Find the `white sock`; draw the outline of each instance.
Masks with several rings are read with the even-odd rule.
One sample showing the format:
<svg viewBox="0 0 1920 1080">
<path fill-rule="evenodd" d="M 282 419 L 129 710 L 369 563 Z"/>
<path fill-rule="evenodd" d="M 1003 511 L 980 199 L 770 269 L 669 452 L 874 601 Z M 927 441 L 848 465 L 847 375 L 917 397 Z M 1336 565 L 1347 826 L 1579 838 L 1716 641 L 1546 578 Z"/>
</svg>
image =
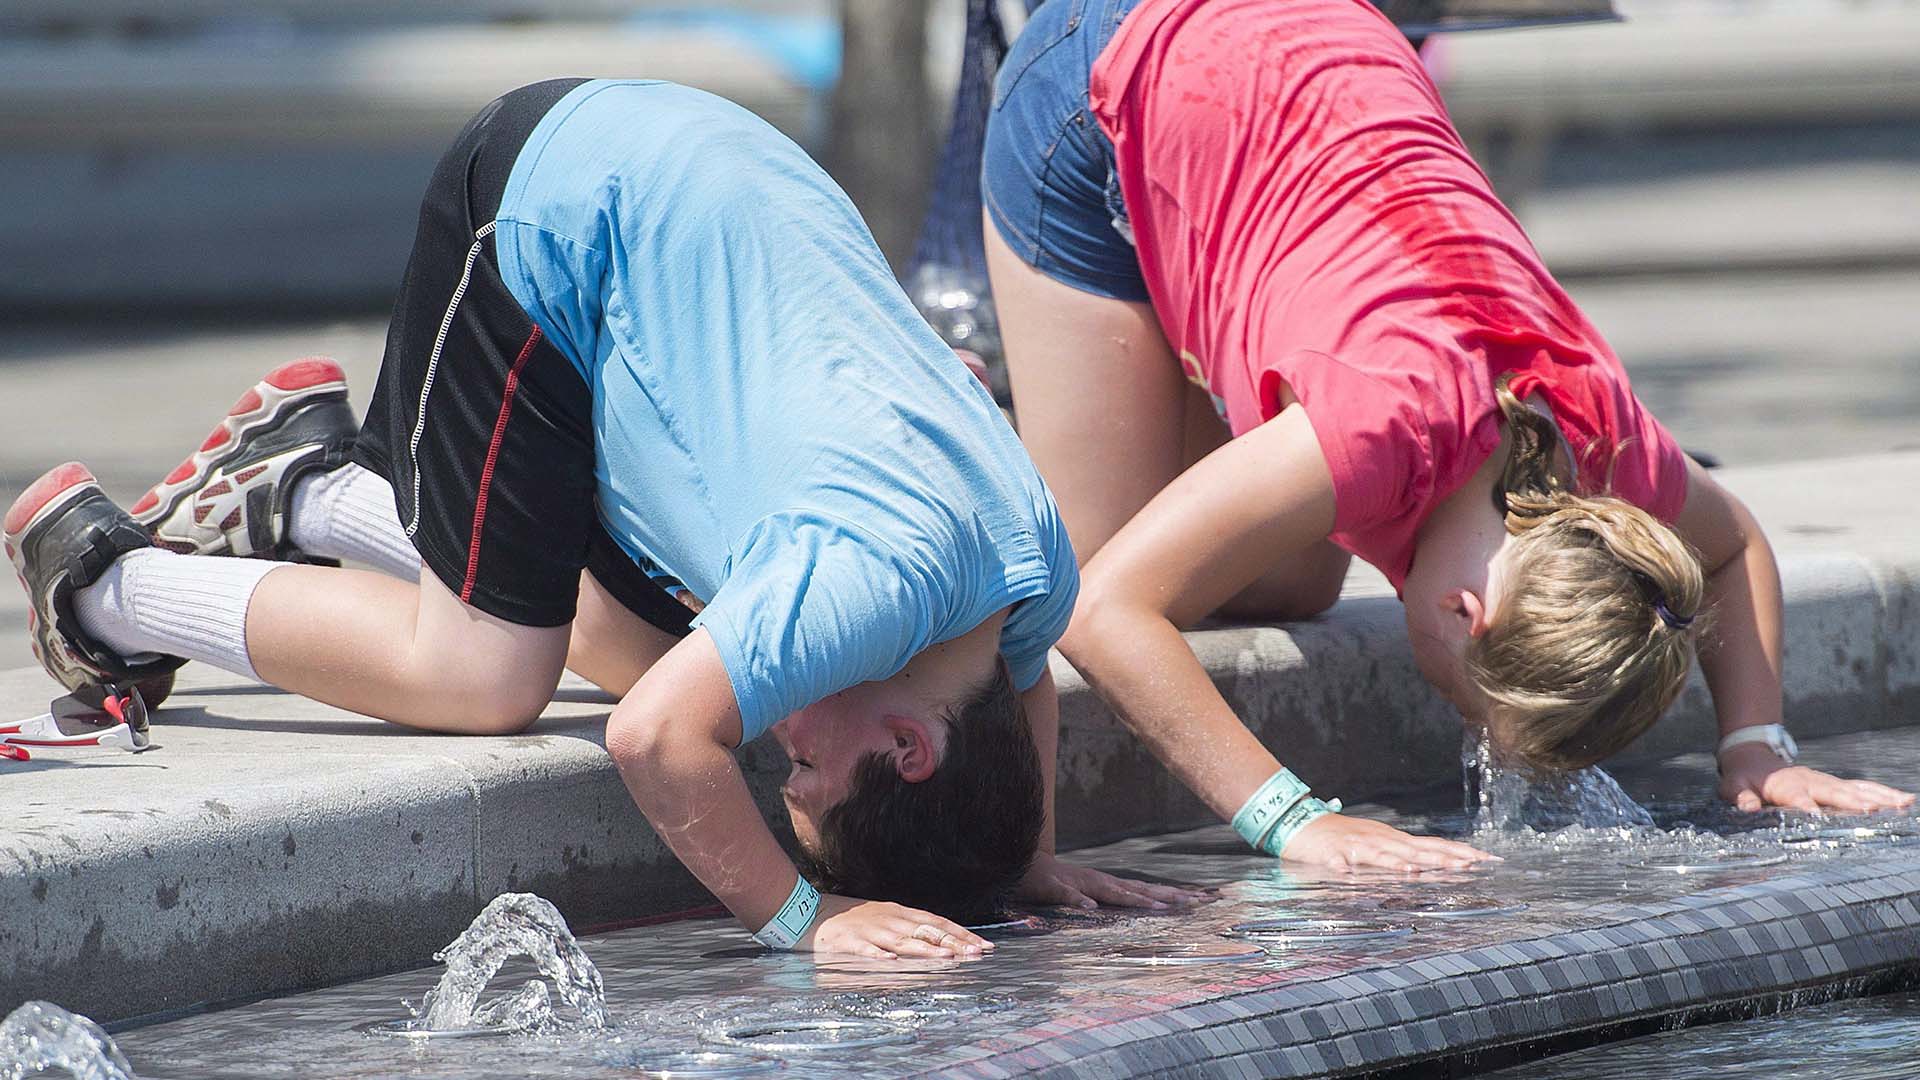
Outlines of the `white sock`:
<svg viewBox="0 0 1920 1080">
<path fill-rule="evenodd" d="M 351 463 L 333 470 L 304 477 L 294 487 L 289 508 L 289 535 L 294 544 L 310 555 L 358 562 L 387 575 L 409 581 L 419 580 L 421 557 L 399 522 L 393 491 L 387 480 L 359 465 Z"/>
<path fill-rule="evenodd" d="M 163 653 L 205 663 L 259 682 L 246 646 L 246 615 L 251 596 L 260 579 L 283 564 L 263 560 L 192 556 L 151 548 L 124 554 L 92 585 L 75 592 L 73 608 L 83 630 L 106 647 L 124 656 L 145 652 Z"/>
</svg>

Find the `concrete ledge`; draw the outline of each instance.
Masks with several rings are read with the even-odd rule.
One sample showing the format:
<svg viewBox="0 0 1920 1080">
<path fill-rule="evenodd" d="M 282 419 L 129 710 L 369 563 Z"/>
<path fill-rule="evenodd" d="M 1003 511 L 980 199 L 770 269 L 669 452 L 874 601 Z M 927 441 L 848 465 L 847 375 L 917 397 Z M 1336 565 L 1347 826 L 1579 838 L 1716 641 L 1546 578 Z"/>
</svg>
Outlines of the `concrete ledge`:
<svg viewBox="0 0 1920 1080">
<path fill-rule="evenodd" d="M 420 736 L 192 668 L 155 727 L 161 751 L 140 756 L 52 752 L 0 772 L 0 1012 L 27 997 L 47 997 L 105 1022 L 205 1002 L 318 985 L 419 964 L 460 930 L 486 900 L 507 889 L 534 890 L 554 900 L 578 927 L 694 907 L 708 901 L 638 816 L 604 752 L 600 731 L 609 700 L 570 682 L 534 735 L 495 739 Z M 1913 724 L 1920 695 L 1920 565 L 1907 503 L 1886 495 L 1907 488 L 1920 456 L 1914 454 L 1726 474 L 1780 539 L 1788 597 L 1788 719 L 1803 736 Z M 1453 781 L 1458 776 L 1459 722 L 1414 673 L 1397 604 L 1371 574 L 1356 573 L 1346 599 L 1326 617 L 1286 628 L 1244 627 L 1197 632 L 1191 639 L 1220 687 L 1258 734 L 1323 793 L 1358 801 Z M 1061 841 L 1070 846 L 1209 823 L 1211 817 L 1098 704 L 1075 674 L 1055 659 L 1064 694 L 1059 798 Z M 1704 687 L 1693 686 L 1667 721 L 1627 756 L 1639 762 L 1711 746 L 1712 726 Z M 762 809 L 778 821 L 784 763 L 776 745 L 755 744 L 742 757 Z M 52 685 L 37 670 L 0 673 L 5 716 L 42 710 Z"/>
<path fill-rule="evenodd" d="M 1655 1 L 1621 5 L 1627 22 L 1447 37 L 1440 46 L 1441 82 L 1450 112 L 1476 127 L 1539 130 L 1566 128 L 1694 127 L 1740 121 L 1763 123 L 1819 122 L 1911 113 L 1920 103 L 1920 77 L 1909 60 L 1920 43 L 1920 14 L 1901 8 L 1846 9 L 1837 4 L 1792 4 L 1743 14 L 1696 6 L 1678 10 Z"/>
<path fill-rule="evenodd" d="M 599 735 L 609 703 L 595 689 L 569 684 L 535 734 L 500 740 L 418 736 L 203 671 L 187 674 L 178 697 L 158 716 L 157 751 L 135 757 L 47 753 L 6 771 L 0 852 L 0 1004 L 45 996 L 104 1020 L 333 981 L 417 964 L 461 930 L 486 900 L 502 891 L 531 890 L 553 898 L 579 926 L 712 903 L 641 820 L 605 753 Z M 742 755 L 748 779 L 770 820 L 784 820 L 777 791 L 786 763 L 770 743 Z M 47 695 L 38 670 L 0 675 L 0 697 L 24 711 Z"/>
<path fill-rule="evenodd" d="M 710 90 L 752 109 L 790 133 L 807 133 L 811 93 L 756 50 L 720 32 L 629 24 L 564 24 L 410 26 L 305 30 L 238 46 L 221 38 L 138 41 L 86 38 L 63 42 L 0 40 L 0 131 L 12 146 L 173 147 L 185 142 L 286 146 L 423 143 L 435 154 L 481 105 L 516 86 L 558 76 L 667 79 Z"/>
</svg>

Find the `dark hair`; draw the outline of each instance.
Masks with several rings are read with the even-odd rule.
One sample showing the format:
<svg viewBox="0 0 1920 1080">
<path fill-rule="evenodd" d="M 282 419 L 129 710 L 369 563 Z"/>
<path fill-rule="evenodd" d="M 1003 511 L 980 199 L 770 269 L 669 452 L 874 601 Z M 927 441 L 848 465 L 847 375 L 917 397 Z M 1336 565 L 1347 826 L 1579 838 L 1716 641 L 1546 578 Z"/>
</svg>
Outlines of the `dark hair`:
<svg viewBox="0 0 1920 1080">
<path fill-rule="evenodd" d="M 1026 873 L 1036 853 L 1044 810 L 1040 763 L 1023 705 L 1003 658 L 996 657 L 993 674 L 948 716 L 946 745 L 933 775 L 915 784 L 902 779 L 888 755 L 875 752 L 855 763 L 847 796 L 820 819 L 818 849 L 802 856 L 809 876 L 827 892 L 906 904 L 962 922 L 983 921 Z"/>
</svg>

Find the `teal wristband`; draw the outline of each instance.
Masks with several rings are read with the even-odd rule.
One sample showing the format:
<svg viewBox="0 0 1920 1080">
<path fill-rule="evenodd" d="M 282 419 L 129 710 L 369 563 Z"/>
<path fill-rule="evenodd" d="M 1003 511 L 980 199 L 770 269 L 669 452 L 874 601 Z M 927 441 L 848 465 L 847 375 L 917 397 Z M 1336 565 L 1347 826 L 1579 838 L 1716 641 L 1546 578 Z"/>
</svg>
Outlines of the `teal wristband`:
<svg viewBox="0 0 1920 1080">
<path fill-rule="evenodd" d="M 1256 850 L 1286 812 L 1308 794 L 1310 788 L 1287 768 L 1282 767 L 1253 794 L 1233 817 L 1232 826 L 1237 834 Z"/>
<path fill-rule="evenodd" d="M 1327 814 L 1339 812 L 1342 808 L 1341 801 L 1337 798 L 1325 801 L 1305 796 L 1287 809 L 1255 846 L 1261 850 L 1276 857 L 1280 856 L 1287 842 L 1305 825 Z"/>
<path fill-rule="evenodd" d="M 811 926 L 819 911 L 821 896 L 818 890 L 800 874 L 790 895 L 781 908 L 766 925 L 752 935 L 755 940 L 768 948 L 786 950 L 794 947 Z"/>
</svg>

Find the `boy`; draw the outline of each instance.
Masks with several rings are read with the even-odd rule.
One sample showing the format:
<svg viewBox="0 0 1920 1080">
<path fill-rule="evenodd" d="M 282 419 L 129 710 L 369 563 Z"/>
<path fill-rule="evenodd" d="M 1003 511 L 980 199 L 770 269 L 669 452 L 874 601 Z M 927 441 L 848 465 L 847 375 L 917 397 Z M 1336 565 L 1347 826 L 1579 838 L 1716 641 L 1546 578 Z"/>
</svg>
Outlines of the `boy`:
<svg viewBox="0 0 1920 1080">
<path fill-rule="evenodd" d="M 945 916 L 975 917 L 1011 886 L 1041 901 L 1084 891 L 1150 904 L 1159 894 L 1058 863 L 1041 848 L 1057 711 L 1045 656 L 1067 626 L 1077 581 L 1072 553 L 1048 493 L 988 396 L 914 313 L 848 200 L 801 150 L 742 109 L 700 92 L 660 82 L 562 80 L 522 88 L 487 106 L 454 143 L 432 179 L 366 425 L 352 438 L 338 369 L 320 360 L 286 365 L 246 394 L 205 444 L 134 508 L 166 550 L 157 550 L 76 464 L 50 471 L 6 515 L 6 544 L 34 600 L 36 650 L 55 677 L 77 692 L 161 675 L 185 657 L 357 711 L 428 730 L 517 732 L 541 713 L 565 665 L 624 698 L 609 719 L 607 746 L 638 805 L 678 856 L 765 944 L 884 956 L 975 956 L 991 946 Z M 916 908 L 815 893 L 757 815 L 730 750 L 786 718 L 778 733 L 795 766 L 784 792 L 803 846 L 827 887 L 904 900 Z M 388 572 L 196 556 L 223 553 L 350 559 Z M 706 605 L 692 621 L 662 588 L 668 580 Z"/>
</svg>

